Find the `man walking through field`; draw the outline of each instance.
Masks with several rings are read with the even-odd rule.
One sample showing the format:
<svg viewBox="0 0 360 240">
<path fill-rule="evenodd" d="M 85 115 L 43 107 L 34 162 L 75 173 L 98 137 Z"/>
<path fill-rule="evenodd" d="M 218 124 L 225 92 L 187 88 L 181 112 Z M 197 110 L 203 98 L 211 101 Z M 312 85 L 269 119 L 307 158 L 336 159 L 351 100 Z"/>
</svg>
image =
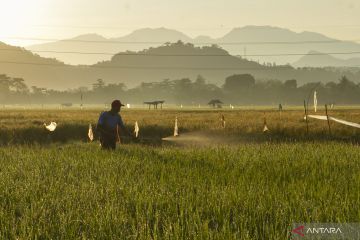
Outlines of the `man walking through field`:
<svg viewBox="0 0 360 240">
<path fill-rule="evenodd" d="M 109 111 L 102 112 L 100 115 L 97 126 L 97 130 L 100 135 L 100 142 L 103 149 L 116 149 L 116 142 L 120 142 L 119 127 L 129 136 L 131 135 L 125 127 L 121 117 L 119 113 L 123 104 L 118 100 L 114 100 L 111 105 L 111 110 Z"/>
</svg>

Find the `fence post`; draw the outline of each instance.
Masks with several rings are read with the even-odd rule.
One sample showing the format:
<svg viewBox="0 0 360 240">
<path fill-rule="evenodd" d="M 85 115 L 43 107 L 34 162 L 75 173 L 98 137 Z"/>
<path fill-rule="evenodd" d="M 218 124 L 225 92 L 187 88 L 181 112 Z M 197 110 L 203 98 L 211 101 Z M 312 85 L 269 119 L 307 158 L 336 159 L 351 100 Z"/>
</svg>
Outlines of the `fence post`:
<svg viewBox="0 0 360 240">
<path fill-rule="evenodd" d="M 309 134 L 309 130 L 308 119 L 307 111 L 306 102 L 304 99 L 304 105 L 305 117 L 307 128 L 307 134 Z"/>
<path fill-rule="evenodd" d="M 325 109 L 327 118 L 328 126 L 329 134 L 331 137 L 331 130 L 329 117 L 328 113 L 327 104 L 325 104 Z"/>
</svg>

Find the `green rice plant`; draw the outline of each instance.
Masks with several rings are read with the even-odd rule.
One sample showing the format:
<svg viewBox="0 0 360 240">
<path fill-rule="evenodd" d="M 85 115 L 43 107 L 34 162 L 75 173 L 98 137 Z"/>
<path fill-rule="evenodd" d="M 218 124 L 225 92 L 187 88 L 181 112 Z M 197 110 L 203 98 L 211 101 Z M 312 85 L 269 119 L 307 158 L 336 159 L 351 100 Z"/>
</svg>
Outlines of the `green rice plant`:
<svg viewBox="0 0 360 240">
<path fill-rule="evenodd" d="M 120 146 L 115 152 L 101 151 L 96 143 L 77 143 L 67 144 L 7 146 L 0 149 L 0 239 L 288 239 L 290 226 L 295 222 L 359 222 L 360 218 L 359 210 L 360 158 L 359 146 L 346 143 L 331 142 L 291 143 L 245 143 L 234 146 L 181 147 L 167 146 L 157 147 L 132 144 Z"/>
</svg>

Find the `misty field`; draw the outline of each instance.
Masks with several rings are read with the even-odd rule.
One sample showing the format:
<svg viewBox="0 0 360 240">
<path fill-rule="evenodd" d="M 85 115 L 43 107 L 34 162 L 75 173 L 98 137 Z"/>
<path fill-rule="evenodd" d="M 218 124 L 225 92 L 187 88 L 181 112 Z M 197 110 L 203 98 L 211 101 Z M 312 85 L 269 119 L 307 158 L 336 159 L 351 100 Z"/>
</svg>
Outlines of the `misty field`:
<svg viewBox="0 0 360 240">
<path fill-rule="evenodd" d="M 332 137 L 328 133 L 327 121 L 309 120 L 309 133 L 307 133 L 304 112 L 301 107 L 294 107 L 284 111 L 280 114 L 275 108 L 264 107 L 250 108 L 245 108 L 234 110 L 192 109 L 170 109 L 164 110 L 124 109 L 122 113 L 123 119 L 129 130 L 134 129 L 135 120 L 139 124 L 141 142 L 158 144 L 163 137 L 170 136 L 173 132 L 175 118 L 178 118 L 180 133 L 198 133 L 216 135 L 211 139 L 223 139 L 227 144 L 230 137 L 232 141 L 243 140 L 247 142 L 252 141 L 259 142 L 280 140 L 280 142 L 287 141 L 331 140 L 356 142 L 360 141 L 360 129 L 353 128 L 331 122 Z M 92 109 L 82 110 L 73 108 L 68 110 L 50 109 L 5 109 L 0 111 L 0 145 L 36 143 L 44 144 L 49 143 L 76 141 L 88 142 L 87 135 L 89 123 L 95 128 L 101 109 Z M 330 110 L 328 115 L 349 121 L 360 123 L 360 110 L 356 107 L 338 107 L 334 110 Z M 43 124 L 54 120 L 58 125 L 57 131 L 50 134 L 44 130 Z M 263 134 L 264 117 L 270 130 L 269 134 Z M 226 122 L 226 129 L 222 128 L 220 119 L 223 114 Z M 324 106 L 316 114 L 325 115 Z"/>
<path fill-rule="evenodd" d="M 293 222 L 360 222 L 360 216 L 360 171 L 359 130 L 333 123 L 329 136 L 327 123 L 310 119 L 308 135 L 301 108 L 284 111 L 281 115 L 272 108 L 251 110 L 166 110 L 162 111 L 126 110 L 121 114 L 128 127 L 132 128 L 135 121 L 139 122 L 141 138 L 135 142 L 124 139 L 125 144 L 113 152 L 101 151 L 97 142 L 89 143 L 87 139 L 88 125 L 96 122 L 100 110 L 4 110 L 0 112 L 0 212 L 0 239 L 288 239 L 291 226 Z M 161 138 L 172 135 L 175 117 L 179 119 L 180 134 L 200 141 L 162 143 Z M 360 123 L 360 111 L 355 109 L 339 109 L 330 111 L 331 116 Z M 52 135 L 43 129 L 43 122 L 56 121 L 59 128 Z M 270 131 L 262 134 L 264 116 Z M 222 114 L 226 119 L 226 129 L 221 128 L 220 120 Z"/>
</svg>

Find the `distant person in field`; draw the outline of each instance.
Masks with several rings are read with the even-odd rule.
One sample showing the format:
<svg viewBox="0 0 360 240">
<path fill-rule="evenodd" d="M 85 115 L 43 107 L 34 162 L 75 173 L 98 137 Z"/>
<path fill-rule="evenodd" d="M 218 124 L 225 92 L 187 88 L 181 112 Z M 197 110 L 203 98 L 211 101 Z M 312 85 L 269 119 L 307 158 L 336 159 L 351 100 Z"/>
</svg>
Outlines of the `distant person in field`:
<svg viewBox="0 0 360 240">
<path fill-rule="evenodd" d="M 123 104 L 118 100 L 114 100 L 111 105 L 111 110 L 109 111 L 102 112 L 100 115 L 97 126 L 97 130 L 100 135 L 100 142 L 103 149 L 116 149 L 116 142 L 120 142 L 119 127 L 126 135 L 131 136 L 129 132 L 125 127 L 121 117 L 119 113 Z"/>
</svg>

